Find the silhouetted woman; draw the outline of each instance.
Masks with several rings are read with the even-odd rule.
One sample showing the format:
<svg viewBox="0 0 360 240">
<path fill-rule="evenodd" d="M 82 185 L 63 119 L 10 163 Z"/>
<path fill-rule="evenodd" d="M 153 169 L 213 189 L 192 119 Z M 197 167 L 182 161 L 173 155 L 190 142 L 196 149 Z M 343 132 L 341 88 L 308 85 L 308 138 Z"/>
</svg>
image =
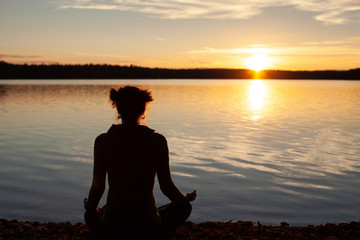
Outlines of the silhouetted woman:
<svg viewBox="0 0 360 240">
<path fill-rule="evenodd" d="M 94 153 L 94 162 L 93 179 L 88 198 L 84 200 L 85 205 L 85 220 L 92 232 L 100 238 L 129 239 L 165 239 L 172 235 L 179 226 L 189 217 L 192 208 L 189 202 L 196 198 L 196 191 L 184 196 L 172 181 L 169 165 L 169 155 L 167 143 L 165 137 L 144 125 L 140 125 L 140 118 L 144 118 L 144 114 L 147 104 L 153 100 L 149 91 L 130 86 L 110 90 L 110 99 L 123 123 L 111 126 L 107 133 L 99 135 L 95 140 Z M 153 193 L 154 183 L 156 174 L 158 179 L 161 191 L 171 200 L 170 204 L 157 208 Z M 97 208 L 105 189 L 107 175 L 109 187 L 106 204 L 102 210 Z"/>
</svg>

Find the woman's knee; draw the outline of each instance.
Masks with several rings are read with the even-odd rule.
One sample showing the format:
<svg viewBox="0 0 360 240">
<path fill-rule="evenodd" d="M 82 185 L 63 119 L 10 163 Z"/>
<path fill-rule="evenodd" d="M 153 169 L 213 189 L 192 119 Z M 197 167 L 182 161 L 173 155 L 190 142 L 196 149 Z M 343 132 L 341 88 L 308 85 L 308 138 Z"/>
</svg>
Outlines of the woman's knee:
<svg viewBox="0 0 360 240">
<path fill-rule="evenodd" d="M 93 226 L 98 224 L 99 222 L 98 216 L 96 212 L 92 212 L 86 211 L 84 215 L 84 219 L 86 223 L 89 227 L 93 227 Z"/>
<path fill-rule="evenodd" d="M 192 211 L 192 206 L 190 202 L 185 202 L 187 203 L 183 203 L 181 206 L 181 211 L 185 219 L 186 220 L 190 215 Z"/>
</svg>

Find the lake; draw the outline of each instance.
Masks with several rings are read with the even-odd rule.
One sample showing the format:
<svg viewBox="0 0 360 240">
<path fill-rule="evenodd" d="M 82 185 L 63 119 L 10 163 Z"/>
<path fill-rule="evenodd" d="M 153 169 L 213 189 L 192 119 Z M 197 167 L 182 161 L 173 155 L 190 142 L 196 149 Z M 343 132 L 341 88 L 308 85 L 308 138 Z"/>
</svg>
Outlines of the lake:
<svg viewBox="0 0 360 240">
<path fill-rule="evenodd" d="M 293 225 L 304 225 L 355 220 L 359 221 L 360 203 L 360 81 L 270 80 L 1 80 L 0 88 L 0 218 L 26 220 L 83 222 L 83 198 L 87 196 L 92 179 L 93 149 L 94 139 L 116 122 L 116 114 L 108 100 L 108 88 L 129 84 L 144 87 L 152 91 L 154 99 L 146 113 L 145 124 L 163 134 L 168 139 L 171 167 L 174 181 L 185 194 L 195 189 L 198 193 L 190 220 L 194 222 L 244 220 L 276 225 L 283 221 Z M 166 204 L 167 200 L 156 185 L 155 190 L 158 205 Z"/>
</svg>

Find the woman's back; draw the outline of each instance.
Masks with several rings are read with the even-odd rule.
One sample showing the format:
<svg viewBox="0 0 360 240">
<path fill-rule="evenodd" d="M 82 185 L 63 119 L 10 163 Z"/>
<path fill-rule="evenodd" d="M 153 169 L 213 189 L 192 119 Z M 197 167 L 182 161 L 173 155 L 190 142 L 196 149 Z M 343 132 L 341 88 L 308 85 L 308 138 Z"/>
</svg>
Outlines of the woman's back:
<svg viewBox="0 0 360 240">
<path fill-rule="evenodd" d="M 113 125 L 106 134 L 103 134 L 98 137 L 98 147 L 103 158 L 104 162 L 104 166 L 108 174 L 109 191 L 105 211 L 106 221 L 106 225 L 114 225 L 131 226 L 135 220 L 138 227 L 140 224 L 149 225 L 158 225 L 160 222 L 153 194 L 153 190 L 156 172 L 159 165 L 159 161 L 166 161 L 167 149 L 166 141 L 162 135 L 156 133 L 151 129 L 145 126 L 133 126 Z"/>
</svg>

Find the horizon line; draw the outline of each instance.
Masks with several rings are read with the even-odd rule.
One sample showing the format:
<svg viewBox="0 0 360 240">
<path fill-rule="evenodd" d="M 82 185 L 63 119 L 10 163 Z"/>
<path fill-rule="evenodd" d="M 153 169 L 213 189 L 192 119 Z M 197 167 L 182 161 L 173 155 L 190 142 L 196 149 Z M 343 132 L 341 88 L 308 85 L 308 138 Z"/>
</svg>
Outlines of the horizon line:
<svg viewBox="0 0 360 240">
<path fill-rule="evenodd" d="M 254 70 L 246 68 L 234 68 L 228 67 L 230 68 L 223 67 L 216 68 L 200 67 L 190 68 L 156 67 L 151 67 L 141 66 L 134 64 L 125 65 L 106 63 L 65 63 L 53 62 L 31 63 L 26 63 L 28 62 L 20 63 L 16 63 L 8 62 L 0 59 L 0 63 L 3 63 L 11 65 L 19 65 L 26 66 L 24 65 L 37 66 L 87 66 L 91 65 L 98 66 L 108 66 L 127 67 L 131 68 L 132 67 L 154 69 L 180 70 L 236 70 L 243 70 L 255 72 L 274 71 L 279 71 L 302 72 L 316 72 L 337 71 L 335 72 L 341 71 L 345 71 L 360 70 L 360 66 L 355 68 L 341 69 L 335 70 L 335 69 L 313 70 L 308 70 L 302 69 L 304 70 L 274 69 L 268 68 L 260 70 Z"/>
</svg>

